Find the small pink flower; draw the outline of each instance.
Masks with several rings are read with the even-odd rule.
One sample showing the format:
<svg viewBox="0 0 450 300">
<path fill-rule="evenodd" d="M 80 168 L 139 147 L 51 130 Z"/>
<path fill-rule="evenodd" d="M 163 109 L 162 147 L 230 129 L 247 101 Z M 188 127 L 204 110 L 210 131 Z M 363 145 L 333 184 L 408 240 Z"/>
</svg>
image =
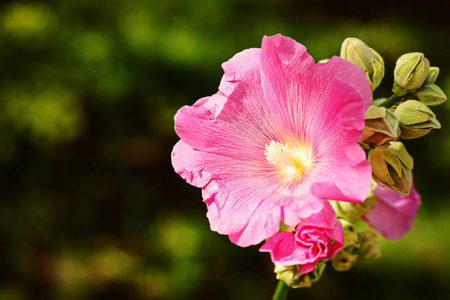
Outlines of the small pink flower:
<svg viewBox="0 0 450 300">
<path fill-rule="evenodd" d="M 308 219 L 301 222 L 295 229 L 295 233 L 289 232 L 280 232 L 271 237 L 260 249 L 261 252 L 270 252 L 272 262 L 286 266 L 291 265 L 300 265 L 300 274 L 305 274 L 313 271 L 316 263 L 323 259 L 331 259 L 337 251 L 343 248 L 343 228 L 341 222 L 335 218 L 335 213 L 331 205 L 327 204 L 320 213 L 312 215 Z"/>
<path fill-rule="evenodd" d="M 399 239 L 405 235 L 412 227 L 413 222 L 419 206 L 421 202 L 420 196 L 413 186 L 411 189 L 409 195 L 402 195 L 386 187 L 377 186 L 373 192 L 378 201 L 371 210 L 362 217 L 368 224 L 386 238 L 393 240 Z"/>
<path fill-rule="evenodd" d="M 208 205 L 208 216 L 212 230 L 228 235 L 231 241 L 241 246 L 256 244 L 278 232 L 281 219 L 288 225 L 294 225 L 322 209 L 325 199 L 363 202 L 370 188 L 371 171 L 364 152 L 357 143 L 361 135 L 364 124 L 364 112 L 370 104 L 372 95 L 369 83 L 361 69 L 340 57 L 332 57 L 329 62 L 316 64 L 304 46 L 287 37 L 278 35 L 263 38 L 261 49 L 249 49 L 237 54 L 222 66 L 225 72 L 216 95 L 200 99 L 192 106 L 182 107 L 175 116 L 175 130 L 181 140 L 175 145 L 172 154 L 172 161 L 175 171 L 189 183 L 202 189 L 204 202 Z"/>
</svg>

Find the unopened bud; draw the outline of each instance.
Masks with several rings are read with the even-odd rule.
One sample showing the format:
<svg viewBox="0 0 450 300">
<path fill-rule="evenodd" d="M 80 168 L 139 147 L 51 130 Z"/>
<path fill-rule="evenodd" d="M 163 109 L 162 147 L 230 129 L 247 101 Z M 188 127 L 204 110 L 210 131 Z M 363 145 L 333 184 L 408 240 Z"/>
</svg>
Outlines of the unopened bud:
<svg viewBox="0 0 450 300">
<path fill-rule="evenodd" d="M 430 67 L 428 75 L 426 79 L 425 80 L 424 84 L 431 84 L 435 83 L 436 80 L 439 74 L 440 69 L 437 67 Z"/>
<path fill-rule="evenodd" d="M 353 220 L 358 219 L 369 211 L 378 200 L 371 194 L 365 201 L 364 203 L 355 203 L 340 201 L 332 201 L 331 203 L 333 207 L 336 212 L 337 217 L 343 218 L 340 220 L 344 227 L 344 233 L 346 229 L 347 220 Z M 346 246 L 344 240 L 344 249 Z M 353 228 L 355 232 L 357 230 Z"/>
<path fill-rule="evenodd" d="M 319 280 L 326 266 L 325 262 L 321 261 L 315 265 L 314 270 L 309 273 L 305 274 L 300 274 L 300 269 L 299 265 L 289 266 L 284 266 L 279 264 L 275 264 L 275 268 L 274 272 L 276 273 L 276 278 L 285 282 L 289 287 L 294 288 L 310 287 L 313 283 Z"/>
<path fill-rule="evenodd" d="M 279 264 L 275 264 L 275 267 L 274 272 L 276 273 L 276 277 L 278 280 L 282 280 L 289 286 L 295 280 L 300 276 L 301 276 L 298 271 L 298 266 L 284 266 Z"/>
<path fill-rule="evenodd" d="M 428 106 L 435 106 L 440 104 L 446 101 L 447 99 L 446 95 L 445 94 L 436 84 L 431 83 L 427 84 L 426 84 L 419 89 L 417 90 L 416 95 L 418 100 L 424 104 Z"/>
<path fill-rule="evenodd" d="M 409 139 L 421 137 L 431 131 L 431 129 L 439 129 L 441 126 L 436 117 L 434 113 L 424 104 L 416 100 L 409 100 L 402 103 L 396 108 L 395 113 L 400 119 L 401 129 L 401 137 L 405 139 Z"/>
<path fill-rule="evenodd" d="M 326 266 L 326 262 L 324 260 L 320 261 L 315 265 L 315 270 L 307 274 L 310 278 L 312 282 L 315 282 L 319 280 Z"/>
<path fill-rule="evenodd" d="M 394 76 L 395 82 L 401 87 L 410 90 L 417 89 L 421 87 L 428 75 L 430 67 L 428 59 L 425 58 L 423 54 L 418 52 L 408 53 L 403 55 L 397 60 L 394 72 Z"/>
<path fill-rule="evenodd" d="M 397 140 L 400 134 L 399 121 L 395 114 L 383 107 L 379 107 L 372 105 L 365 111 L 365 124 L 360 142 L 364 145 L 370 148 L 386 147 L 389 146 L 390 142 Z"/>
<path fill-rule="evenodd" d="M 358 250 L 358 258 L 364 260 L 373 259 L 377 259 L 381 257 L 381 253 L 378 245 L 377 234 L 372 231 L 368 230 L 363 232 L 359 235 L 359 239 L 360 247 Z"/>
<path fill-rule="evenodd" d="M 358 255 L 352 254 L 349 253 L 344 250 L 340 250 L 331 260 L 331 264 L 333 268 L 337 271 L 345 271 L 349 270 L 358 257 Z"/>
<path fill-rule="evenodd" d="M 343 247 L 344 249 L 357 243 L 358 241 L 358 233 L 357 233 L 355 225 L 351 222 L 347 220 L 343 219 L 344 220 L 340 220 L 343 226 L 344 232 L 344 240 Z"/>
<path fill-rule="evenodd" d="M 387 186 L 399 193 L 404 195 L 408 194 L 412 185 L 412 180 L 413 158 L 409 155 L 404 146 L 401 142 L 392 142 L 388 148 L 382 149 L 374 149 L 369 152 L 368 159 L 372 167 L 373 178 L 382 185 Z"/>
<path fill-rule="evenodd" d="M 346 38 L 341 47 L 341 51 L 340 56 L 358 66 L 365 73 L 368 80 L 369 80 L 372 91 L 379 85 L 384 75 L 385 70 L 384 66 L 384 62 L 381 56 L 373 49 L 368 47 L 365 43 L 360 40 L 356 38 Z"/>
</svg>

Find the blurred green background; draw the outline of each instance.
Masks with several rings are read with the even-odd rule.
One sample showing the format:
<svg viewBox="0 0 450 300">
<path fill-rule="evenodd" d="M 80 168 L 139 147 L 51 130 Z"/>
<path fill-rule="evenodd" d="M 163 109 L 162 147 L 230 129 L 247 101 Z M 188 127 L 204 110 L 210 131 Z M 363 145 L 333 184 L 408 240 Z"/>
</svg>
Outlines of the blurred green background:
<svg viewBox="0 0 450 300">
<path fill-rule="evenodd" d="M 230 243 L 227 237 L 210 231 L 200 190 L 188 185 L 172 170 L 169 152 L 178 139 L 173 130 L 173 115 L 182 105 L 191 105 L 199 98 L 215 93 L 222 75 L 220 64 L 245 48 L 260 47 L 262 36 L 281 33 L 303 43 L 317 61 L 338 54 L 341 42 L 348 36 L 358 37 L 377 50 L 385 59 L 387 76 L 375 96 L 389 96 L 395 59 L 405 52 L 422 51 L 442 71 L 436 83 L 450 96 L 450 64 L 448 47 L 450 34 L 449 1 L 410 2 L 336 1 L 329 0 L 303 1 L 174 0 L 170 1 L 90 0 L 52 0 L 46 1 L 3 1 L 0 10 L 0 300 L 51 299 L 270 299 L 276 283 L 268 253 L 258 253 L 258 247 L 240 248 Z M 434 109 L 444 129 L 405 143 L 415 159 L 415 184 L 422 196 L 423 203 L 413 229 L 405 238 L 394 242 L 381 240 L 383 257 L 378 261 L 357 263 L 349 272 L 338 273 L 328 268 L 320 281 L 311 288 L 291 291 L 288 299 L 421 299 L 440 298 L 450 292 L 450 208 L 448 183 L 450 178 L 450 101 Z"/>
</svg>

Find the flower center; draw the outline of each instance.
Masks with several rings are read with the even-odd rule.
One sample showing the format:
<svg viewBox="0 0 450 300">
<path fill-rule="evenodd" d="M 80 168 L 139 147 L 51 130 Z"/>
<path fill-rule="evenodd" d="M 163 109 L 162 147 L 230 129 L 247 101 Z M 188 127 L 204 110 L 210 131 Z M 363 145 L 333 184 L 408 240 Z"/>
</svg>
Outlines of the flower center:
<svg viewBox="0 0 450 300">
<path fill-rule="evenodd" d="M 311 147 L 305 146 L 297 146 L 290 142 L 283 144 L 272 140 L 269 144 L 266 145 L 264 153 L 268 162 L 278 167 L 280 174 L 284 180 L 288 180 L 290 181 L 303 178 L 308 175 L 311 169 L 313 160 Z"/>
</svg>

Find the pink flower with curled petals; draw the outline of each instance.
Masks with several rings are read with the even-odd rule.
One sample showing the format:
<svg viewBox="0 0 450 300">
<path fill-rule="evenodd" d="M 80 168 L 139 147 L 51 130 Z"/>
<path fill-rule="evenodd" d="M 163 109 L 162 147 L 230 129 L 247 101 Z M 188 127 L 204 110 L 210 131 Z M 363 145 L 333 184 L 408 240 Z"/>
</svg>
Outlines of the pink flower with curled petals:
<svg viewBox="0 0 450 300">
<path fill-rule="evenodd" d="M 323 259 L 331 259 L 343 246 L 343 227 L 339 220 L 335 218 L 335 212 L 328 202 L 319 213 L 311 215 L 307 220 L 303 220 L 295 229 L 295 233 L 291 232 L 280 232 L 271 237 L 260 249 L 261 252 L 270 252 L 271 258 L 274 263 L 280 264 L 285 266 L 294 265 L 300 265 L 299 270 L 300 274 L 305 274 L 314 270 L 316 263 Z"/>
<path fill-rule="evenodd" d="M 326 199 L 356 202 L 363 202 L 370 188 L 371 170 L 364 153 L 357 143 L 361 136 L 364 123 L 364 113 L 371 102 L 372 92 L 364 73 L 355 65 L 338 57 L 333 57 L 326 63 L 315 63 L 304 46 L 287 37 L 278 35 L 263 38 L 261 49 L 249 49 L 239 53 L 222 65 L 224 74 L 217 93 L 210 97 L 200 99 L 192 106 L 182 107 L 175 116 L 175 130 L 181 140 L 175 145 L 172 154 L 172 163 L 176 172 L 192 185 L 202 188 L 203 198 L 208 208 L 207 214 L 212 230 L 228 235 L 231 241 L 240 246 L 257 244 L 278 232 L 281 219 L 288 225 L 296 225 L 302 220 L 321 211 Z"/>
<path fill-rule="evenodd" d="M 388 239 L 394 240 L 399 239 L 409 232 L 411 228 L 419 206 L 421 202 L 420 196 L 413 186 L 408 195 L 402 195 L 386 187 L 378 186 L 373 191 L 374 195 L 378 200 L 378 201 L 369 212 L 362 216 L 362 219 L 366 221 L 372 228 Z"/>
</svg>

